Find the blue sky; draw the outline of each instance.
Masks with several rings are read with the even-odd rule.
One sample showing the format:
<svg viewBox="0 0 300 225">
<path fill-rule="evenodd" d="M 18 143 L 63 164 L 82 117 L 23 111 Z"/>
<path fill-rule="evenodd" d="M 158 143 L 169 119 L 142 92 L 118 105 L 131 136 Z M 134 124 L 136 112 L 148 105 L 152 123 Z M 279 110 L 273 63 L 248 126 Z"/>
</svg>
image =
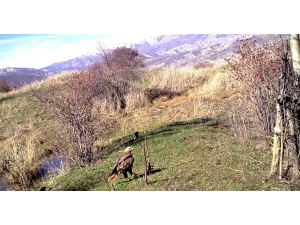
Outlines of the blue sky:
<svg viewBox="0 0 300 225">
<path fill-rule="evenodd" d="M 0 34 L 0 68 L 13 67 L 41 68 L 52 64 L 53 63 L 68 60 L 72 58 L 86 54 L 92 54 L 96 53 L 98 44 L 100 43 L 106 47 L 111 48 L 123 45 L 127 45 L 130 43 L 137 43 L 148 37 L 148 35 L 126 34 L 128 35 L 114 34 Z"/>
</svg>

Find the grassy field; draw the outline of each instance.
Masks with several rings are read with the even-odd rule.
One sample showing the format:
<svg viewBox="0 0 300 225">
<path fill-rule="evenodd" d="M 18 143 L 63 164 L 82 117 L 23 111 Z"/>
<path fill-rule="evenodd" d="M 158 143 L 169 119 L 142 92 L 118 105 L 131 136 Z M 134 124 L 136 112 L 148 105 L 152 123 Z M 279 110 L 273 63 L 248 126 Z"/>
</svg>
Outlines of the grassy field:
<svg viewBox="0 0 300 225">
<path fill-rule="evenodd" d="M 38 190 L 44 185 L 48 190 L 59 191 L 109 191 L 114 188 L 119 191 L 204 191 L 231 190 L 235 191 L 254 190 L 288 190 L 286 183 L 264 183 L 263 178 L 267 176 L 270 168 L 272 156 L 270 149 L 264 149 L 262 140 L 256 139 L 243 140 L 232 135 L 231 130 L 226 126 L 228 102 L 236 98 L 238 93 L 230 89 L 228 75 L 220 67 L 199 70 L 167 68 L 168 69 L 147 70 L 142 81 L 136 85 L 139 89 L 135 89 L 126 96 L 127 103 L 126 116 L 121 116 L 114 112 L 103 111 L 103 102 L 95 103 L 95 111 L 114 119 L 116 123 L 112 129 L 106 132 L 96 146 L 109 146 L 103 153 L 104 157 L 91 167 L 68 171 L 63 171 L 58 175 L 45 178 L 34 184 L 34 190 Z M 0 94 L 1 105 L 0 146 L 9 157 L 14 157 L 24 163 L 24 170 L 31 171 L 37 168 L 43 157 L 50 149 L 48 143 L 50 139 L 51 118 L 38 106 L 31 99 L 31 86 L 8 94 Z M 140 139 L 132 144 L 135 161 L 133 169 L 139 176 L 126 181 L 122 176 L 111 184 L 104 181 L 111 171 L 115 161 L 128 144 L 125 143 L 130 140 L 135 131 L 140 131 Z M 141 145 L 146 135 L 147 139 L 151 164 L 156 166 L 153 173 L 149 175 L 147 185 L 143 177 L 142 149 Z M 161 96 L 150 102 L 145 96 L 143 91 L 150 88 L 167 89 L 174 94 L 170 96 Z"/>
<path fill-rule="evenodd" d="M 101 163 L 93 167 L 73 171 L 67 174 L 62 175 L 47 183 L 48 188 L 54 190 L 85 191 L 108 191 L 114 188 L 117 191 L 211 191 L 230 190 L 234 191 L 257 190 L 284 190 L 283 185 L 272 183 L 265 184 L 261 182 L 268 172 L 271 158 L 269 152 L 260 150 L 255 148 L 256 142 L 249 144 L 238 141 L 228 133 L 228 130 L 219 126 L 216 120 L 209 118 L 203 118 L 190 121 L 172 123 L 146 133 L 149 152 L 150 163 L 155 166 L 153 173 L 148 176 L 148 184 L 146 184 L 143 175 L 142 149 L 141 144 L 144 140 L 144 135 L 133 144 L 135 161 L 134 172 L 140 175 L 127 181 L 123 176 L 111 183 L 106 184 L 105 180 L 113 167 L 114 163 L 120 152 L 116 151 Z"/>
</svg>

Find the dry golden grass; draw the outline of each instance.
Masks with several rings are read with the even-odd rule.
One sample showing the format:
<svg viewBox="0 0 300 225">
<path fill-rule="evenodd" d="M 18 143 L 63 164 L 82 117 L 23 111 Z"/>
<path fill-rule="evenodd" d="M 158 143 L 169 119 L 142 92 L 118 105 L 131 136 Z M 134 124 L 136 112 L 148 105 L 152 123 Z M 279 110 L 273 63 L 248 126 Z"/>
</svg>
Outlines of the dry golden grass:
<svg viewBox="0 0 300 225">
<path fill-rule="evenodd" d="M 42 84 L 43 85 L 57 84 L 65 82 L 77 71 L 67 71 L 54 75 L 56 76 L 49 76 L 46 80 L 40 81 L 36 81 L 30 84 L 24 86 L 20 88 L 18 88 L 6 93 L 0 93 L 0 101 L 3 99 L 7 99 L 11 97 L 21 95 L 25 93 L 29 92 L 33 89 L 36 89 L 41 88 Z"/>
<path fill-rule="evenodd" d="M 194 88 L 200 85 L 200 86 L 210 77 L 215 73 L 215 69 L 210 68 L 204 69 L 199 70 L 191 68 L 183 68 L 177 69 L 174 67 L 170 67 L 158 70 L 156 69 L 151 70 L 146 74 L 144 83 L 147 83 L 149 88 L 155 87 L 162 88 L 166 87 L 173 91 L 183 91 Z"/>
<path fill-rule="evenodd" d="M 222 68 L 212 68 L 198 69 L 188 68 L 176 69 L 172 67 L 164 69 L 152 69 L 147 71 L 144 76 L 141 84 L 135 84 L 141 89 L 135 89 L 126 96 L 128 106 L 126 109 L 126 116 L 122 117 L 115 114 L 117 122 L 114 132 L 111 132 L 103 139 L 110 140 L 133 134 L 135 131 L 144 132 L 157 128 L 163 125 L 178 121 L 184 121 L 197 118 L 215 118 L 224 112 L 227 102 L 236 94 L 230 89 L 229 82 L 229 75 L 223 72 Z M 155 100 L 150 104 L 143 91 L 147 88 L 155 88 L 167 88 L 175 92 L 180 92 L 181 96 L 175 96 L 169 100 L 165 95 Z"/>
<path fill-rule="evenodd" d="M 146 69 L 141 82 L 134 84 L 129 93 L 125 96 L 127 103 L 126 113 L 122 115 L 114 111 L 113 107 L 107 102 L 103 101 L 95 101 L 93 112 L 96 120 L 102 121 L 104 117 L 115 122 L 114 126 L 110 129 L 103 133 L 103 137 L 98 140 L 96 146 L 104 146 L 110 144 L 114 140 L 134 133 L 135 131 L 144 132 L 152 130 L 164 125 L 179 121 L 185 121 L 197 118 L 215 118 L 224 112 L 227 101 L 235 94 L 229 89 L 229 79 L 228 74 L 224 73 L 222 69 L 218 68 L 195 69 L 191 68 L 176 69 L 171 67 L 164 69 Z M 30 174 L 37 169 L 42 154 L 40 142 L 41 138 L 46 141 L 54 138 L 43 136 L 52 133 L 46 129 L 51 129 L 50 122 L 50 118 L 44 115 L 43 110 L 35 105 L 32 101 L 30 93 L 33 88 L 43 88 L 44 85 L 59 85 L 68 80 L 74 72 L 65 72 L 41 82 L 37 82 L 9 93 L 0 95 L 1 106 L 0 129 L 1 133 L 0 140 L 0 147 L 5 150 L 1 153 L 3 159 L 8 156 L 18 161 L 18 165 Z M 167 88 L 171 91 L 180 93 L 180 95 L 175 95 L 171 98 L 162 96 L 150 103 L 144 92 L 146 88 Z"/>
<path fill-rule="evenodd" d="M 6 131 L 11 134 L 2 142 L 0 142 L 0 162 L 2 167 L 0 172 L 3 174 L 4 178 L 8 184 L 12 185 L 16 190 L 27 190 L 32 188 L 33 182 L 39 175 L 39 166 L 42 161 L 43 151 L 37 149 L 43 137 L 41 130 L 36 127 L 32 121 L 30 123 L 17 126 L 13 128 L 9 131 Z"/>
</svg>

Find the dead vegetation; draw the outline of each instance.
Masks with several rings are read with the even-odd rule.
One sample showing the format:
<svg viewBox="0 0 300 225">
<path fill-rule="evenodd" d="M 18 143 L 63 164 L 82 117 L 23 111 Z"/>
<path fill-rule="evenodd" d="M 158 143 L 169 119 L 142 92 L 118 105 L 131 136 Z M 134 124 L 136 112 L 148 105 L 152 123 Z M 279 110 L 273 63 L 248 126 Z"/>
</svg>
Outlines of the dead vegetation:
<svg viewBox="0 0 300 225">
<path fill-rule="evenodd" d="M 240 95 L 237 101 L 231 101 L 229 109 L 234 109 L 229 112 L 229 119 L 234 132 L 238 135 L 244 135 L 241 131 L 241 126 L 254 127 L 259 131 L 254 135 L 259 135 L 266 139 L 268 143 L 270 140 L 272 135 L 275 122 L 276 102 L 276 96 L 278 92 L 279 78 L 281 72 L 282 52 L 283 54 L 284 43 L 272 40 L 264 44 L 258 44 L 255 36 L 247 39 L 240 40 L 234 56 L 228 60 L 227 72 L 231 75 L 231 86 L 239 90 Z M 250 133 L 245 128 L 244 138 L 249 138 Z"/>
<path fill-rule="evenodd" d="M 124 94 L 124 98 L 126 102 L 126 108 L 122 114 L 118 111 L 108 98 L 99 98 L 98 96 L 89 102 L 89 97 L 81 95 L 74 102 L 71 97 L 76 97 L 80 92 L 75 87 L 87 90 L 90 84 L 88 78 L 86 83 L 77 83 L 75 78 L 80 75 L 76 71 L 62 74 L 51 78 L 41 83 L 36 83 L 13 92 L 0 95 L 3 100 L 1 106 L 1 131 L 3 137 L 0 143 L 3 148 L 9 149 L 11 145 L 7 143 L 8 132 L 17 132 L 9 139 L 21 141 L 18 145 L 19 152 L 28 152 L 28 147 L 35 155 L 36 164 L 28 163 L 33 167 L 38 168 L 39 160 L 43 155 L 56 152 L 63 154 L 68 158 L 75 160 L 72 143 L 68 141 L 69 137 L 65 131 L 69 126 L 63 118 L 61 122 L 55 119 L 55 105 L 63 105 L 66 111 L 73 112 L 77 105 L 78 112 L 85 113 L 79 117 L 92 118 L 90 126 L 94 126 L 94 135 L 97 139 L 92 140 L 93 144 L 90 150 L 96 159 L 102 158 L 101 149 L 117 138 L 127 136 L 137 131 L 143 132 L 160 126 L 164 124 L 200 117 L 209 117 L 218 115 L 224 111 L 224 103 L 229 95 L 224 92 L 220 95 L 216 90 L 229 90 L 226 83 L 228 76 L 219 69 L 210 68 L 202 70 L 166 68 L 167 69 L 144 69 L 140 80 L 133 81 Z M 34 124 L 44 137 L 36 141 L 32 141 L 30 145 L 18 137 L 24 137 L 24 130 L 19 128 L 27 125 L 26 119 L 29 115 L 33 116 Z M 40 90 L 44 92 L 42 102 L 47 107 L 43 109 L 34 101 L 31 94 L 33 90 Z M 54 115 L 45 113 L 46 108 L 53 110 Z M 212 77 L 219 76 L 222 82 Z M 65 166 L 66 170 L 73 167 Z M 18 158 L 20 164 L 23 159 Z M 22 99 L 22 104 L 17 104 Z M 80 99 L 86 101 L 80 103 Z M 63 112 L 57 111 L 58 115 Z M 87 111 L 91 114 L 86 116 Z M 15 124 L 10 123 L 15 120 Z M 28 111 L 23 108 L 27 107 Z"/>
<path fill-rule="evenodd" d="M 6 93 L 11 91 L 15 89 L 17 88 L 7 82 L 3 80 L 0 80 L 0 93 Z"/>
</svg>

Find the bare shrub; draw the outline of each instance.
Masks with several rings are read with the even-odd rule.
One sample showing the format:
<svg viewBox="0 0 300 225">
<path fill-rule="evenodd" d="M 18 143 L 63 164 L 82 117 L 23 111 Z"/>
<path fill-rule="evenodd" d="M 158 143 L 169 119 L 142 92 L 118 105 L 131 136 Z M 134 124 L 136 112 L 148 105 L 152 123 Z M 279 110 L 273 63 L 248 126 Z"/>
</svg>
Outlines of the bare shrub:
<svg viewBox="0 0 300 225">
<path fill-rule="evenodd" d="M 79 165 L 91 165 L 93 158 L 92 149 L 93 145 L 97 138 L 92 113 L 94 98 L 98 93 L 97 91 L 98 85 L 95 75 L 87 72 L 80 72 L 73 74 L 71 79 L 63 84 L 56 83 L 55 80 L 50 84 L 44 87 L 34 90 L 33 94 L 48 111 L 59 123 L 59 128 L 64 131 L 73 149 L 64 149 L 64 151 L 70 152 L 73 150 L 75 154 L 71 154 L 70 158 L 75 157 L 73 160 Z M 60 153 L 63 149 L 59 149 Z"/>
<path fill-rule="evenodd" d="M 128 92 L 131 82 L 138 79 L 140 74 L 139 69 L 144 66 L 137 51 L 123 47 L 110 51 L 102 50 L 102 61 L 93 65 L 87 70 L 74 73 L 61 83 L 55 79 L 43 86 L 35 89 L 33 92 L 34 97 L 43 105 L 54 118 L 59 129 L 51 135 L 56 139 L 60 141 L 52 141 L 53 150 L 65 156 L 70 168 L 79 166 L 91 165 L 95 159 L 95 152 L 98 154 L 95 144 L 97 140 L 101 138 L 102 133 L 109 129 L 113 125 L 113 121 L 96 109 L 100 108 L 102 112 L 109 110 L 117 111 L 123 114 L 127 104 L 125 96 Z M 102 109 L 103 105 L 109 108 Z"/>
<path fill-rule="evenodd" d="M 248 140 L 251 138 L 256 137 L 261 137 L 261 133 L 256 129 L 254 129 L 256 124 L 258 124 L 257 117 L 253 117 L 252 115 L 255 114 L 254 109 L 251 103 L 250 102 L 246 102 L 242 99 L 236 99 L 232 100 L 227 103 L 226 116 L 223 122 L 223 124 L 229 127 L 230 128 L 233 135 L 241 139 Z"/>
<path fill-rule="evenodd" d="M 99 45 L 99 54 L 100 58 L 98 63 L 96 63 L 89 68 L 89 72 L 97 76 L 99 87 L 101 100 L 105 101 L 113 105 L 114 111 L 118 110 L 123 113 L 127 105 L 125 96 L 128 92 L 128 91 L 132 82 L 140 79 L 142 73 L 141 69 L 145 67 L 144 58 L 137 50 L 131 48 L 123 47 L 119 47 L 115 49 L 106 49 Z"/>
<path fill-rule="evenodd" d="M 171 89 L 165 88 L 162 89 L 158 88 L 149 88 L 145 90 L 144 93 L 150 103 L 154 103 L 152 102 L 156 99 L 164 96 L 168 98 L 169 99 L 173 98 L 174 96 L 178 96 L 182 94 L 178 92 L 173 92 L 169 90 Z"/>
<path fill-rule="evenodd" d="M 261 133 L 265 138 L 269 138 L 271 136 L 275 122 L 276 100 L 276 96 L 278 89 L 278 84 L 281 68 L 282 46 L 282 42 L 276 42 L 271 40 L 267 43 L 262 44 L 258 44 L 255 37 L 242 40 L 239 40 L 239 44 L 235 52 L 236 56 L 228 60 L 228 68 L 231 75 L 231 81 L 232 87 L 238 88 L 242 95 L 240 100 L 244 102 L 242 105 L 247 105 L 251 104 L 253 108 L 254 114 L 256 117 L 259 122 L 257 125 Z M 250 118 L 253 114 L 248 114 Z"/>
<path fill-rule="evenodd" d="M 0 80 L 0 93 L 4 92 L 3 93 L 9 92 L 17 88 L 7 82 L 3 80 Z"/>
<path fill-rule="evenodd" d="M 135 71 L 134 70 L 145 67 L 143 54 L 142 56 L 137 50 L 122 46 L 124 47 L 119 47 L 108 53 L 108 52 L 102 49 L 102 58 L 104 63 L 103 65 L 106 70 L 108 70 L 108 73 L 114 72 L 115 73 L 122 72 L 126 71 L 131 73 Z"/>
</svg>

